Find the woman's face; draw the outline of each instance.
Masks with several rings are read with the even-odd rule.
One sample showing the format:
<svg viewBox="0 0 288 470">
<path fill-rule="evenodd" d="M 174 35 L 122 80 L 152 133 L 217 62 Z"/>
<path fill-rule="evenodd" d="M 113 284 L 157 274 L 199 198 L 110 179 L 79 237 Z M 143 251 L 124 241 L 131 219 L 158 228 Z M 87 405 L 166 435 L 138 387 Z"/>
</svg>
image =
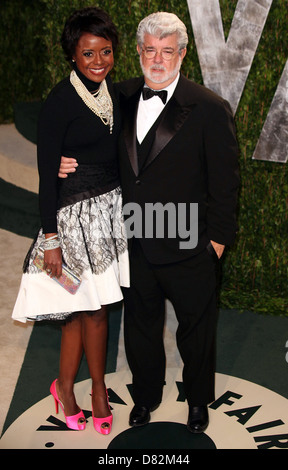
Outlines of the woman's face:
<svg viewBox="0 0 288 470">
<path fill-rule="evenodd" d="M 111 41 L 101 37 L 88 33 L 83 33 L 77 44 L 73 58 L 76 62 L 76 64 L 80 72 L 84 74 L 89 79 L 98 83 L 104 80 L 106 76 L 111 70 L 114 64 L 114 59 L 112 45 Z"/>
</svg>

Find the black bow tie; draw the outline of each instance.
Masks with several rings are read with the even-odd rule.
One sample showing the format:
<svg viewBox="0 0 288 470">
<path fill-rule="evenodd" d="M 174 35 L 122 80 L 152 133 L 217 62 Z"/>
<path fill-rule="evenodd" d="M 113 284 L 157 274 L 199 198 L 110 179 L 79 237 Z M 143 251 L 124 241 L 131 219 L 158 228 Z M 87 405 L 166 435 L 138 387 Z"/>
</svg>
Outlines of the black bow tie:
<svg viewBox="0 0 288 470">
<path fill-rule="evenodd" d="M 147 100 L 153 97 L 154 96 L 159 96 L 163 102 L 165 104 L 166 104 L 167 96 L 167 91 L 165 90 L 156 91 L 151 89 L 147 87 L 144 87 L 143 90 L 143 99 L 146 100 Z"/>
</svg>

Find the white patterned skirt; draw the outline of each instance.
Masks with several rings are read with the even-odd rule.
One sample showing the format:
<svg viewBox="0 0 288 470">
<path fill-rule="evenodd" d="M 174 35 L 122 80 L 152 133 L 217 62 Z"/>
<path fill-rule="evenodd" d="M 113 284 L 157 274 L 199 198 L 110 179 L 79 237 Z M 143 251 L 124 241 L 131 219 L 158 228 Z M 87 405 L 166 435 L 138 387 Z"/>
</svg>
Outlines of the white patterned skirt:
<svg viewBox="0 0 288 470">
<path fill-rule="evenodd" d="M 129 287 L 129 266 L 126 233 L 122 212 L 122 198 L 120 186 L 104 194 L 86 199 L 67 206 L 60 209 L 57 214 L 58 236 L 62 252 L 63 261 L 73 273 L 82 280 L 76 293 L 72 294 L 35 265 L 34 261 L 45 238 L 41 228 L 31 247 L 24 263 L 24 270 L 19 291 L 12 315 L 13 319 L 22 322 L 29 320 L 66 320 L 81 312 L 93 312 L 100 309 L 104 305 L 110 304 L 123 300 L 121 287 Z"/>
</svg>

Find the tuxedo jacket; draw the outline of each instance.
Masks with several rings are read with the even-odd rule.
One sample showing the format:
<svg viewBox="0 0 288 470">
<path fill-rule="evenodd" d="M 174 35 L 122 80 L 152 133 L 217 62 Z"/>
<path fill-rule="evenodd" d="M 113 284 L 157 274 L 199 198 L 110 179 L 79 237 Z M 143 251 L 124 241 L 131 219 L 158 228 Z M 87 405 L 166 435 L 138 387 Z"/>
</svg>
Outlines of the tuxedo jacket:
<svg viewBox="0 0 288 470">
<path fill-rule="evenodd" d="M 144 83 L 144 77 L 135 78 L 116 85 L 122 114 L 122 131 L 119 142 L 119 154 L 120 176 L 123 194 L 124 212 L 129 225 L 134 217 L 140 231 L 137 235 L 147 258 L 152 263 L 159 264 L 176 262 L 195 255 L 205 248 L 210 240 L 226 245 L 231 245 L 234 241 L 237 231 L 236 212 L 239 181 L 238 166 L 238 148 L 232 112 L 228 102 L 206 88 L 187 79 L 181 73 L 175 92 L 140 146 L 137 141 L 136 130 L 136 119 L 139 100 Z M 167 204 L 174 205 L 177 214 L 165 210 L 163 234 L 155 231 L 162 216 L 154 223 L 154 231 L 151 237 L 151 226 L 146 233 L 147 221 L 147 209 L 158 203 L 164 208 Z M 125 209 L 136 205 L 141 210 L 142 224 L 139 223 L 139 217 Z M 195 222 L 197 226 L 197 234 L 196 243 L 186 243 L 184 248 L 180 242 L 187 241 L 195 231 Z M 171 230 L 171 223 L 177 223 L 183 224 L 185 220 L 187 232 L 180 230 Z M 186 207 L 186 217 L 183 217 L 183 207 Z M 197 207 L 197 220 L 195 221 L 195 207 Z"/>
</svg>

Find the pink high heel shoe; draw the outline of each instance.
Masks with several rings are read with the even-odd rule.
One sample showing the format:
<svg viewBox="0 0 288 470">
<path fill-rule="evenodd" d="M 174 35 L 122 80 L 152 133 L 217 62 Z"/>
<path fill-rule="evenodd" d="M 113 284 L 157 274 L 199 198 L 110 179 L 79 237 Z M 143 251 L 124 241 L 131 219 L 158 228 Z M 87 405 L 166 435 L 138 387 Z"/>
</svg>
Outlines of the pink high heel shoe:
<svg viewBox="0 0 288 470">
<path fill-rule="evenodd" d="M 70 429 L 75 430 L 84 430 L 86 426 L 86 420 L 83 411 L 81 410 L 78 414 L 70 416 L 66 416 L 64 411 L 64 407 L 59 399 L 56 388 L 56 386 L 57 378 L 51 385 L 50 390 L 55 402 L 56 414 L 58 414 L 59 408 L 59 403 L 61 407 L 65 417 L 67 427 Z"/>
<path fill-rule="evenodd" d="M 98 418 L 94 417 L 93 406 L 92 407 L 92 412 L 93 424 L 96 431 L 104 435 L 108 435 L 111 431 L 113 419 L 113 417 L 112 413 L 107 417 L 102 418 Z M 110 411 L 111 410 L 110 408 L 108 394 L 107 390 L 106 388 L 107 402 L 108 405 Z"/>
</svg>

